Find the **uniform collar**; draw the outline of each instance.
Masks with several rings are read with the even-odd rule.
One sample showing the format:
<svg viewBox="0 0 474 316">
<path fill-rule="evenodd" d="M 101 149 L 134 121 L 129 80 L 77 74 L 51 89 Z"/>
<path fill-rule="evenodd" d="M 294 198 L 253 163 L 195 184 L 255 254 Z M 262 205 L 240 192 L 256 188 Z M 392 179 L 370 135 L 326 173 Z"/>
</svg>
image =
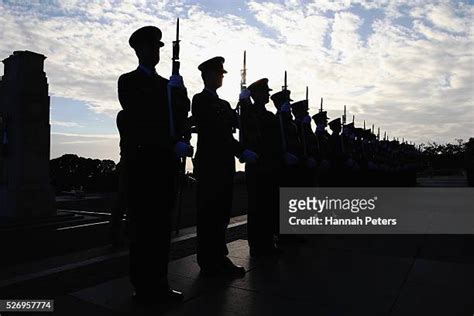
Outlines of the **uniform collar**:
<svg viewBox="0 0 474 316">
<path fill-rule="evenodd" d="M 206 91 L 210 94 L 217 98 L 219 98 L 219 97 L 216 91 L 210 89 L 206 87 L 205 87 L 203 91 Z"/>
<path fill-rule="evenodd" d="M 325 132 L 325 128 L 326 128 L 324 125 L 320 124 L 318 126 L 317 124 L 316 131 L 319 132 Z"/>
<path fill-rule="evenodd" d="M 146 66 L 140 64 L 138 67 L 138 69 L 148 76 L 153 76 L 157 75 L 155 68 L 150 68 Z"/>
</svg>

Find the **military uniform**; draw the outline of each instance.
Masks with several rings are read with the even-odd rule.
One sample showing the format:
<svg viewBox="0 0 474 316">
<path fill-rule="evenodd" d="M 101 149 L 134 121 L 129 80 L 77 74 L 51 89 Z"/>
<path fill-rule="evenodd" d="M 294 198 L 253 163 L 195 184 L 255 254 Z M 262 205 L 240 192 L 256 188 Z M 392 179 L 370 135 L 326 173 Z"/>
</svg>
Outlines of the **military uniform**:
<svg viewBox="0 0 474 316">
<path fill-rule="evenodd" d="M 317 126 L 314 133 L 316 142 L 316 151 L 317 173 L 316 177 L 318 186 L 328 186 L 330 175 L 329 148 L 329 140 L 330 134 L 326 131 L 327 121 L 328 119 L 326 111 L 321 111 L 311 117 Z"/>
<path fill-rule="evenodd" d="M 307 100 L 304 100 L 295 102 L 291 105 L 293 114 L 295 118 L 294 122 L 297 127 L 297 131 L 302 149 L 300 162 L 299 165 L 299 178 L 298 185 L 301 187 L 313 187 L 316 183 L 316 167 L 317 145 L 317 139 L 311 129 L 311 119 L 308 114 L 309 105 Z"/>
<path fill-rule="evenodd" d="M 142 297 L 148 295 L 167 295 L 169 288 L 167 278 L 171 226 L 171 215 L 174 205 L 176 190 L 174 183 L 179 161 L 174 149 L 175 143 L 180 139 L 171 132 L 170 125 L 177 127 L 183 125 L 189 110 L 189 100 L 185 94 L 177 94 L 172 105 L 172 114 L 169 110 L 168 95 L 168 80 L 158 75 L 154 70 L 140 65 L 137 70 L 121 75 L 118 81 L 118 96 L 122 109 L 119 121 L 121 157 L 121 167 L 125 175 L 128 217 L 130 230 L 130 279 L 137 293 L 143 293 Z M 133 48 L 145 41 L 155 40 L 161 43 L 161 31 L 153 27 L 146 27 L 136 31 L 131 37 L 129 42 Z"/>
<path fill-rule="evenodd" d="M 298 128 L 294 122 L 290 111 L 281 111 L 283 105 L 288 102 L 293 101 L 290 97 L 290 90 L 282 90 L 272 95 L 271 98 L 278 112 L 277 116 L 280 121 L 282 143 L 284 146 L 283 151 L 291 154 L 298 158 L 300 162 L 303 155 L 303 150 L 298 132 Z M 299 186 L 300 173 L 299 162 L 293 165 L 284 165 L 282 169 L 280 180 L 280 187 L 295 187 Z"/>
<path fill-rule="evenodd" d="M 341 128 L 341 122 L 340 118 L 337 118 L 328 123 L 332 131 L 328 141 L 329 154 L 329 158 L 331 165 L 331 177 L 330 186 L 345 186 L 344 177 L 345 176 L 344 169 L 344 163 L 347 157 L 346 156 L 344 145 L 342 138 L 340 134 Z"/>
<path fill-rule="evenodd" d="M 278 118 L 271 112 L 267 110 L 262 102 L 257 100 L 254 104 L 242 104 L 242 120 L 244 128 L 243 141 L 246 147 L 257 153 L 259 157 L 256 164 L 246 164 L 245 168 L 248 197 L 248 211 L 247 215 L 248 239 L 251 255 L 256 256 L 268 254 L 274 251 L 273 237 L 277 223 L 279 204 L 278 198 L 279 194 L 279 176 L 282 165 L 282 153 L 281 138 Z M 264 78 L 253 83 L 248 88 L 252 94 L 259 93 L 267 93 L 272 90 L 268 88 L 268 79 Z"/>
<path fill-rule="evenodd" d="M 197 178 L 197 260 L 202 272 L 214 273 L 221 269 L 223 264 L 229 262 L 227 257 L 228 251 L 226 244 L 225 235 L 231 214 L 233 193 L 233 179 L 235 172 L 235 157 L 239 157 L 244 150 L 238 141 L 234 139 L 232 131 L 237 125 L 237 118 L 229 103 L 218 96 L 216 92 L 205 88 L 202 92 L 195 95 L 192 101 L 192 113 L 195 120 L 198 134 L 197 149 L 194 161 L 194 172 Z M 221 57 L 216 57 L 201 64 L 198 68 L 205 73 L 210 68 L 214 70 L 220 68 L 224 72 L 222 64 L 225 60 Z"/>
</svg>

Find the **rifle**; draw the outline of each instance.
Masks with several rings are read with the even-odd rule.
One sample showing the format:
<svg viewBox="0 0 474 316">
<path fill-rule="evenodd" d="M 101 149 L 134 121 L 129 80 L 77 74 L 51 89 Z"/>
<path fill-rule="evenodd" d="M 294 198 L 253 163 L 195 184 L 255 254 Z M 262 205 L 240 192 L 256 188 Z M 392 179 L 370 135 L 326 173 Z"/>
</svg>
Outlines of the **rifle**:
<svg viewBox="0 0 474 316">
<path fill-rule="evenodd" d="M 182 157 L 180 161 L 177 178 L 177 200 L 176 205 L 177 217 L 175 233 L 177 236 L 179 233 L 179 229 L 181 217 L 182 209 L 182 201 L 183 187 L 185 182 L 186 174 L 186 157 Z M 179 55 L 180 51 L 179 26 L 179 18 L 177 18 L 176 33 L 176 40 L 172 42 L 172 75 L 180 75 L 179 71 L 180 67 Z M 173 138 L 180 137 L 177 132 L 174 126 L 172 106 L 172 89 L 168 84 L 168 95 L 170 127 L 170 133 Z M 190 135 L 186 135 L 186 140 L 189 144 L 190 139 Z"/>
<path fill-rule="evenodd" d="M 305 123 L 304 125 L 302 120 L 300 124 L 301 126 L 302 139 L 303 147 L 303 155 L 306 159 L 307 155 L 307 145 L 306 138 Z M 309 93 L 308 86 L 306 86 L 306 101 L 309 108 Z"/>
<path fill-rule="evenodd" d="M 342 122 L 344 126 L 346 123 L 346 105 L 344 105 L 344 110 L 342 118 Z"/>
<path fill-rule="evenodd" d="M 237 122 L 239 130 L 239 140 L 242 144 L 243 140 L 242 123 L 241 112 L 242 112 L 240 100 L 237 104 L 236 108 Z M 246 66 L 246 52 L 244 49 L 243 62 L 243 67 L 241 70 L 241 76 L 240 89 L 241 93 L 245 88 L 246 90 L 246 75 L 247 71 Z M 235 127 L 233 131 L 234 133 L 235 131 Z"/>
<path fill-rule="evenodd" d="M 282 137 L 282 144 L 283 152 L 286 152 L 287 150 L 286 135 L 284 126 L 283 117 L 280 108 L 280 112 L 278 113 L 279 117 L 280 132 Z M 282 87 L 282 91 L 287 91 L 287 72 L 285 69 L 284 76 L 284 84 Z M 287 101 L 288 103 L 289 101 L 289 96 Z"/>
<path fill-rule="evenodd" d="M 0 159 L 4 156 L 6 156 L 7 144 L 8 143 L 6 127 L 6 120 L 2 113 L 0 113 Z M 2 169 L 0 165 L 0 173 Z"/>
<path fill-rule="evenodd" d="M 246 89 L 246 76 L 247 72 L 246 63 L 246 52 L 244 49 L 243 62 L 243 69 L 241 71 L 241 80 L 240 87 L 241 91 L 245 89 Z"/>
</svg>

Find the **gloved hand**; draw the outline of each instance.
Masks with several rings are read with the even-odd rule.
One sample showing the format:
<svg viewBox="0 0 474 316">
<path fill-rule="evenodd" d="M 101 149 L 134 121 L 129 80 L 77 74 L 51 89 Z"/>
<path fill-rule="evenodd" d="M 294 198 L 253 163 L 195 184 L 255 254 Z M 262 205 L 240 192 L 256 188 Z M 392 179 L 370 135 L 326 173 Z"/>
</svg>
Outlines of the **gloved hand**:
<svg viewBox="0 0 474 316">
<path fill-rule="evenodd" d="M 294 155 L 288 152 L 286 152 L 285 154 L 284 152 L 283 158 L 286 165 L 291 166 L 296 165 L 298 163 L 299 159 Z"/>
<path fill-rule="evenodd" d="M 183 88 L 184 88 L 184 84 L 182 76 L 178 75 L 172 75 L 169 80 L 168 85 L 172 87 Z"/>
<path fill-rule="evenodd" d="M 184 142 L 182 142 L 180 141 L 175 144 L 174 150 L 176 154 L 179 158 L 188 157 L 192 157 L 192 156 L 194 152 L 194 148 L 190 145 Z"/>
<path fill-rule="evenodd" d="M 251 94 L 250 90 L 248 89 L 243 89 L 240 93 L 239 97 L 239 101 L 249 100 L 248 99 L 250 98 Z"/>
<path fill-rule="evenodd" d="M 354 168 L 355 164 L 354 160 L 351 158 L 349 158 L 345 160 L 344 164 L 345 168 L 349 169 L 350 170 Z"/>
<path fill-rule="evenodd" d="M 319 172 L 323 172 L 321 173 L 327 172 L 329 171 L 331 166 L 330 165 L 329 161 L 327 160 L 322 160 L 319 167 Z"/>
<path fill-rule="evenodd" d="M 255 164 L 258 158 L 258 155 L 254 152 L 250 150 L 245 149 L 242 154 L 240 158 L 241 161 L 246 163 Z"/>
<path fill-rule="evenodd" d="M 306 162 L 306 167 L 311 168 L 309 169 L 313 169 L 316 168 L 317 164 L 315 159 L 311 157 L 309 157 L 308 159 L 307 157 L 305 164 Z"/>
<path fill-rule="evenodd" d="M 305 115 L 307 116 L 303 117 L 302 122 L 304 124 L 310 124 L 311 122 L 311 117 L 309 115 Z"/>
<path fill-rule="evenodd" d="M 368 164 L 367 169 L 370 171 L 377 171 L 378 169 L 378 168 L 377 164 L 371 161 L 368 161 Z"/>
<path fill-rule="evenodd" d="M 280 111 L 284 113 L 288 113 L 292 110 L 291 109 L 289 102 L 285 102 L 281 107 Z"/>
</svg>

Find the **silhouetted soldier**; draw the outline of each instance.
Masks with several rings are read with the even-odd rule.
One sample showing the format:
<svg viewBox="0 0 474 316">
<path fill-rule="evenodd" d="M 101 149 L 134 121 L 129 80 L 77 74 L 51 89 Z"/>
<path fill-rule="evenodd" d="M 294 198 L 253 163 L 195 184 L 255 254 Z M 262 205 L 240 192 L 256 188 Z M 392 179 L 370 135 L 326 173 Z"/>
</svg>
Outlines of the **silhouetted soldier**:
<svg viewBox="0 0 474 316">
<path fill-rule="evenodd" d="M 341 132 L 341 118 L 337 118 L 329 122 L 329 126 L 332 132 L 329 138 L 329 158 L 331 165 L 331 171 L 332 177 L 331 186 L 343 186 L 343 182 L 344 172 L 343 172 L 345 157 L 344 145 L 340 134 Z"/>
<path fill-rule="evenodd" d="M 297 170 L 300 157 L 302 153 L 299 140 L 297 127 L 294 123 L 292 118 L 290 101 L 294 101 L 290 98 L 291 90 L 285 89 L 272 95 L 271 98 L 277 111 L 277 116 L 280 122 L 280 133 L 282 141 L 282 145 L 284 165 L 282 171 L 280 186 L 287 187 L 297 186 L 298 181 Z"/>
<path fill-rule="evenodd" d="M 245 169 L 248 198 L 248 213 L 247 222 L 250 253 L 251 257 L 258 257 L 279 253 L 278 248 L 274 245 L 273 237 L 277 223 L 279 204 L 279 176 L 281 171 L 283 151 L 281 144 L 281 138 L 278 118 L 264 107 L 269 101 L 271 90 L 268 85 L 268 79 L 264 78 L 251 84 L 248 89 L 254 102 L 242 102 L 242 120 L 245 126 L 243 143 L 251 150 L 256 152 L 259 158 L 256 164 L 247 164 Z"/>
<path fill-rule="evenodd" d="M 223 76 L 226 72 L 223 67 L 224 57 L 215 57 L 202 63 L 199 67 L 204 84 L 204 90 L 193 97 L 192 108 L 192 114 L 195 119 L 198 135 L 197 151 L 194 161 L 194 173 L 197 178 L 197 239 L 198 243 L 197 260 L 203 276 L 211 276 L 219 274 L 225 274 L 235 276 L 243 276 L 245 272 L 244 268 L 233 264 L 231 260 L 227 257 L 228 253 L 225 236 L 231 213 L 233 193 L 233 179 L 235 172 L 235 161 L 234 156 L 245 162 L 255 162 L 257 158 L 255 153 L 244 149 L 238 141 L 233 138 L 232 130 L 238 125 L 236 114 L 231 108 L 228 102 L 219 98 L 215 91 L 222 86 Z"/>
<path fill-rule="evenodd" d="M 279 177 L 279 187 L 295 187 L 299 186 L 300 176 L 300 170 L 299 166 L 302 156 L 302 149 L 300 145 L 297 126 L 294 124 L 291 112 L 291 108 L 290 101 L 294 101 L 290 97 L 291 91 L 286 88 L 286 79 L 285 77 L 285 84 L 282 90 L 272 95 L 271 99 L 277 111 L 276 115 L 279 121 L 281 143 L 283 155 L 283 163 Z M 279 234 L 279 215 L 273 229 L 278 238 L 278 244 L 280 245 L 285 242 L 294 240 L 294 236 Z"/>
<path fill-rule="evenodd" d="M 171 215 L 175 199 L 175 187 L 174 183 L 180 157 L 192 155 L 192 147 L 181 140 L 177 131 L 187 117 L 189 109 L 189 101 L 181 76 L 172 76 L 170 81 L 156 74 L 155 67 L 160 59 L 160 48 L 165 45 L 161 42 L 162 32 L 154 26 L 147 26 L 134 31 L 129 40 L 130 46 L 134 49 L 139 61 L 138 69 L 120 76 L 118 83 L 118 96 L 123 109 L 121 116 L 123 126 L 119 126 L 122 168 L 126 169 L 126 188 L 127 206 L 130 223 L 130 278 L 135 290 L 135 298 L 142 302 L 178 301 L 183 298 L 183 294 L 169 288 L 167 277 L 171 224 Z M 168 104 L 168 85 L 173 95 L 173 102 Z"/>
<path fill-rule="evenodd" d="M 5 155 L 6 156 L 7 137 L 6 126 L 6 120 L 3 114 L 1 112 L 0 115 L 0 161 L 2 161 L 2 159 Z M 1 172 L 1 167 L 0 170 Z"/>
<path fill-rule="evenodd" d="M 328 118 L 327 116 L 327 112 L 322 110 L 314 115 L 312 117 L 316 125 L 316 129 L 314 133 L 316 140 L 316 147 L 317 152 L 316 156 L 317 164 L 317 184 L 320 186 L 327 186 L 328 184 L 330 173 L 329 150 L 329 140 L 330 134 L 326 130 Z"/>
<path fill-rule="evenodd" d="M 316 170 L 317 164 L 315 158 L 317 155 L 317 141 L 315 136 L 311 129 L 311 118 L 308 113 L 309 107 L 308 100 L 302 100 L 291 104 L 292 112 L 294 116 L 294 123 L 296 124 L 302 150 L 302 155 L 299 166 L 299 177 L 298 186 L 303 187 L 312 187 L 316 182 Z"/>
</svg>

